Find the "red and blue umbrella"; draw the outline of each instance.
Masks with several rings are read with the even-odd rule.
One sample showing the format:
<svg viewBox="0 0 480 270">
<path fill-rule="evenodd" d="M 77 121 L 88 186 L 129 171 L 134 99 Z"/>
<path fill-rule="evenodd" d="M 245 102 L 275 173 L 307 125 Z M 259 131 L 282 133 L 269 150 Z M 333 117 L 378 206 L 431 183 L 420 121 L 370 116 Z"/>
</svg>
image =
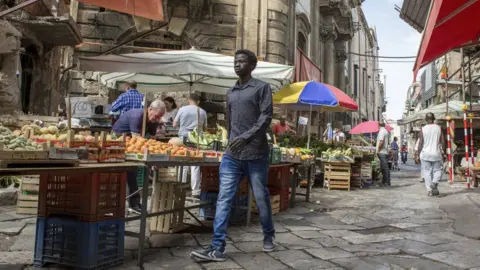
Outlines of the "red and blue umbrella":
<svg viewBox="0 0 480 270">
<path fill-rule="evenodd" d="M 351 98 L 339 89 L 331 85 L 313 81 L 309 81 L 307 82 L 299 82 L 291 84 L 288 86 L 281 89 L 273 95 L 273 101 L 276 106 L 293 110 L 306 111 L 319 111 L 342 112 L 354 111 L 358 110 L 358 104 Z"/>
<path fill-rule="evenodd" d="M 339 89 L 331 85 L 313 81 L 309 81 L 307 82 L 297 82 L 281 89 L 273 95 L 273 102 L 276 107 L 300 111 L 309 111 L 310 113 L 308 124 L 308 137 L 307 148 L 309 148 L 310 142 L 311 116 L 312 111 L 348 112 L 358 110 L 358 106 L 355 101 Z"/>
</svg>

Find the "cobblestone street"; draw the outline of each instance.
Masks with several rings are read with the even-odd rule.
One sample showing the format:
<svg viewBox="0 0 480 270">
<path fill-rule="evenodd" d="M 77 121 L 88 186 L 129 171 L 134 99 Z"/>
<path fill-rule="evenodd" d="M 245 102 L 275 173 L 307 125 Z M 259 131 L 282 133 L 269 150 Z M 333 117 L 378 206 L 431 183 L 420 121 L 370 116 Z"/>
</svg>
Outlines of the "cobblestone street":
<svg viewBox="0 0 480 270">
<path fill-rule="evenodd" d="M 205 263 L 193 261 L 189 256 L 190 250 L 209 244 L 211 233 L 197 234 L 156 235 L 149 237 L 145 269 L 279 269 L 405 269 L 431 270 L 454 269 L 480 269 L 480 233 L 477 227 L 480 222 L 480 194 L 473 190 L 465 191 L 465 183 L 448 184 L 445 180 L 440 186 L 441 197 L 436 198 L 428 197 L 423 184 L 419 182 L 419 168 L 414 165 L 401 165 L 401 171 L 392 173 L 392 187 L 345 191 L 331 191 L 316 189 L 311 203 L 299 202 L 295 208 L 274 216 L 277 235 L 278 251 L 268 254 L 261 251 L 262 236 L 257 222 L 249 227 L 230 227 L 227 252 L 230 259 L 223 263 Z M 35 218 L 19 219 L 12 208 L 4 208 L 0 216 L 0 230 L 2 237 L 0 244 L 0 269 L 26 269 L 32 262 L 35 237 Z M 136 269 L 136 249 L 138 240 L 126 236 L 125 265 L 113 269 Z M 128 223 L 128 229 L 138 230 L 138 223 Z"/>
</svg>

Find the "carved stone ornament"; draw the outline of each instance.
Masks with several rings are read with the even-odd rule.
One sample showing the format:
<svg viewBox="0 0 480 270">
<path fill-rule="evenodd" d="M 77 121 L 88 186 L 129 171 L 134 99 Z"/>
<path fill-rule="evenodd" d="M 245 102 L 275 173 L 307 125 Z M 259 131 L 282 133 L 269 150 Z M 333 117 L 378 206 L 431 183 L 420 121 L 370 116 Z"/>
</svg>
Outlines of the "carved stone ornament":
<svg viewBox="0 0 480 270">
<path fill-rule="evenodd" d="M 338 48 L 335 52 L 336 61 L 339 62 L 345 62 L 347 60 L 348 56 L 345 50 L 342 49 L 338 50 Z"/>
<path fill-rule="evenodd" d="M 320 28 L 323 30 L 320 30 L 320 35 L 323 41 L 326 42 L 332 42 L 336 40 L 338 36 L 336 31 L 334 27 L 332 26 L 328 26 L 322 25 Z"/>
</svg>

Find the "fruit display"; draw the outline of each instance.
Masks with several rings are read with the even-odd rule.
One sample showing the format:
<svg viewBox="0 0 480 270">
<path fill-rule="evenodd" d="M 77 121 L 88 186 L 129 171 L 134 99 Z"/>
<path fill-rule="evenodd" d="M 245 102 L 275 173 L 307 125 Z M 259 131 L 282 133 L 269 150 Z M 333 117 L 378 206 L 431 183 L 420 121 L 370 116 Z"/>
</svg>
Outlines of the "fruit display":
<svg viewBox="0 0 480 270">
<path fill-rule="evenodd" d="M 141 137 L 135 137 L 131 138 L 127 138 L 126 145 L 126 153 L 144 154 L 147 149 L 150 154 L 156 154 L 176 156 L 184 156 L 188 155 L 192 157 L 201 156 L 201 153 L 182 146 L 175 145 L 154 140 L 155 139 L 148 139 Z"/>
</svg>

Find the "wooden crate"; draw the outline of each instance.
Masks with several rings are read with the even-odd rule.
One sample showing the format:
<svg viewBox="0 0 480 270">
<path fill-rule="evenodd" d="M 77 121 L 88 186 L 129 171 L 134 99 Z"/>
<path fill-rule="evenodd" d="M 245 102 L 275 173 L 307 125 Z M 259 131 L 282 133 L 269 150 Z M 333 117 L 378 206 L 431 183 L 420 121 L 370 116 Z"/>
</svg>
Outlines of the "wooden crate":
<svg viewBox="0 0 480 270">
<path fill-rule="evenodd" d="M 37 215 L 38 209 L 39 175 L 31 175 L 29 176 L 23 176 L 20 189 L 18 193 L 17 206 L 16 212 L 19 214 Z"/>
<path fill-rule="evenodd" d="M 350 191 L 351 169 L 351 164 L 345 163 L 325 163 L 325 181 L 328 186 L 328 190 L 335 189 L 345 189 Z"/>
<path fill-rule="evenodd" d="M 183 208 L 185 204 L 186 193 L 191 187 L 189 183 L 168 182 L 155 182 L 152 198 L 152 212 L 158 212 Z M 174 233 L 183 229 L 184 211 L 180 211 L 169 214 L 150 218 L 150 233 Z"/>
<path fill-rule="evenodd" d="M 274 215 L 280 212 L 280 195 L 271 195 L 270 198 L 271 207 L 272 211 L 272 215 Z M 256 206 L 256 202 L 254 198 L 252 205 L 252 213 L 258 214 L 258 209 Z"/>
</svg>

